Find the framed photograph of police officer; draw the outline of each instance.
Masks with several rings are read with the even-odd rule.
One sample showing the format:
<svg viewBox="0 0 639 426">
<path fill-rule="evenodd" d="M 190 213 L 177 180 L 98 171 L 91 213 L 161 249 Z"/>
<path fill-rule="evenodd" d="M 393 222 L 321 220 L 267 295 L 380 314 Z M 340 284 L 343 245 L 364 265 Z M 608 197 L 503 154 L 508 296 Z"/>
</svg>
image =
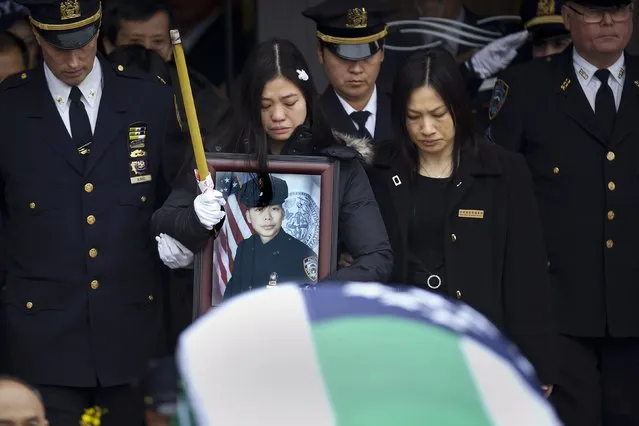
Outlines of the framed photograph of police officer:
<svg viewBox="0 0 639 426">
<path fill-rule="evenodd" d="M 196 297 L 200 315 L 224 300 L 250 290 L 262 287 L 274 288 L 285 282 L 296 282 L 303 286 L 312 286 L 336 269 L 337 215 L 339 207 L 336 203 L 339 165 L 335 160 L 323 157 L 277 156 L 269 158 L 267 171 L 261 171 L 256 163 L 247 161 L 245 156 L 234 154 L 215 154 L 208 157 L 208 163 L 216 189 L 224 194 L 226 218 L 216 238 L 209 241 L 197 265 L 200 269 L 196 276 Z"/>
</svg>

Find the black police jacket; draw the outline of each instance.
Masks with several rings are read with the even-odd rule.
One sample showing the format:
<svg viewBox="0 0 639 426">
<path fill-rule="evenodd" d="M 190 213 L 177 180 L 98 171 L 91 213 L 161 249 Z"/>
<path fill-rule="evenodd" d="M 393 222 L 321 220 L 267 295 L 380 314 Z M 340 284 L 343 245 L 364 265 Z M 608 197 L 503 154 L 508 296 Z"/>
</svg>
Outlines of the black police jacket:
<svg viewBox="0 0 639 426">
<path fill-rule="evenodd" d="M 183 143 L 176 140 L 179 133 L 170 89 L 134 70 L 111 64 L 100 58 L 103 77 L 103 91 L 91 150 L 85 166 L 65 127 L 46 83 L 43 66 L 4 81 L 0 87 L 0 114 L 3 118 L 0 141 L 0 205 L 5 227 L 3 235 L 7 258 L 3 260 L 6 276 L 2 310 L 3 340 L 0 346 L 7 356 L 9 372 L 34 384 L 83 387 L 123 385 L 143 372 L 148 359 L 164 352 L 161 287 L 158 272 L 158 255 L 149 227 L 152 213 L 169 193 L 168 182 L 174 172 L 167 159 L 176 158 Z"/>
<path fill-rule="evenodd" d="M 490 133 L 495 142 L 524 155 L 531 170 L 542 219 L 548 255 L 548 266 L 561 333 L 585 337 L 639 337 L 639 318 L 636 305 L 639 295 L 636 257 L 639 252 L 639 119 L 639 58 L 625 53 L 625 83 L 611 138 L 602 136 L 593 111 L 581 87 L 573 66 L 572 55 L 573 50 L 570 46 L 561 54 L 531 62 L 509 70 L 499 77 L 490 107 L 492 118 Z"/>
</svg>

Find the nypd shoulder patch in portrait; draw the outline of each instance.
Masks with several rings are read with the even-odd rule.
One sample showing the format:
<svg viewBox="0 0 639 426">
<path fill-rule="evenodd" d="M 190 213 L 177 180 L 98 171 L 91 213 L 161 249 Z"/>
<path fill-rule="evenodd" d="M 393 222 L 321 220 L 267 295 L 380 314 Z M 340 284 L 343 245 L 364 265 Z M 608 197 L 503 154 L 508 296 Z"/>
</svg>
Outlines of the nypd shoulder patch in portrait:
<svg viewBox="0 0 639 426">
<path fill-rule="evenodd" d="M 318 258 L 315 256 L 311 256 L 304 259 L 303 262 L 304 270 L 307 276 L 313 283 L 317 282 L 318 276 Z"/>
<path fill-rule="evenodd" d="M 491 120 L 495 118 L 503 106 L 507 97 L 509 89 L 509 85 L 501 79 L 498 79 L 495 84 L 492 97 L 490 101 L 488 109 L 489 117 Z"/>
</svg>

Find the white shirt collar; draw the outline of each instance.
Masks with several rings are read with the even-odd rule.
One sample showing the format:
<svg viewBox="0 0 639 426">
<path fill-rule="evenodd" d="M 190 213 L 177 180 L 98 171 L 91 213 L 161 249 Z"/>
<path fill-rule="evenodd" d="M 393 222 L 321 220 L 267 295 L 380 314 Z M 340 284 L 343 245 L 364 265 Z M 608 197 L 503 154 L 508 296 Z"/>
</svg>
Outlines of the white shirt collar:
<svg viewBox="0 0 639 426">
<path fill-rule="evenodd" d="M 371 97 L 366 105 L 362 111 L 367 111 L 371 113 L 371 116 L 376 116 L 377 108 L 377 90 L 376 85 Z M 347 114 L 350 116 L 350 114 L 356 111 L 354 108 L 335 91 L 336 96 L 342 105 Z"/>
<path fill-rule="evenodd" d="M 83 96 L 90 107 L 94 108 L 98 98 L 98 92 L 101 92 L 103 83 L 101 66 L 99 61 L 96 57 L 91 71 L 78 86 Z M 45 76 L 49 89 L 55 102 L 58 107 L 65 106 L 68 104 L 71 87 L 57 78 L 53 73 L 45 62 L 44 64 Z"/>
<path fill-rule="evenodd" d="M 595 72 L 599 69 L 590 63 L 585 59 L 573 48 L 573 62 L 578 79 L 582 80 L 587 86 L 595 76 Z M 608 68 L 613 78 L 621 85 L 623 85 L 625 73 L 625 56 L 623 52 L 616 62 Z"/>
</svg>

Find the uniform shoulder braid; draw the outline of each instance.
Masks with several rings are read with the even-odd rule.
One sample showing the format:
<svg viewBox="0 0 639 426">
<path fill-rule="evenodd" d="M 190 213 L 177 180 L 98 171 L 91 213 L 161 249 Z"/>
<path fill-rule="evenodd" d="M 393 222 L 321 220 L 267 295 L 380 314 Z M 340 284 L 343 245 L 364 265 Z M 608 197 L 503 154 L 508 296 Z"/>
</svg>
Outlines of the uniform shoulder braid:
<svg viewBox="0 0 639 426">
<path fill-rule="evenodd" d="M 30 81 L 30 76 L 29 72 L 23 72 L 17 73 L 9 76 L 0 83 L 0 92 L 3 91 L 22 86 L 26 84 Z"/>
</svg>

